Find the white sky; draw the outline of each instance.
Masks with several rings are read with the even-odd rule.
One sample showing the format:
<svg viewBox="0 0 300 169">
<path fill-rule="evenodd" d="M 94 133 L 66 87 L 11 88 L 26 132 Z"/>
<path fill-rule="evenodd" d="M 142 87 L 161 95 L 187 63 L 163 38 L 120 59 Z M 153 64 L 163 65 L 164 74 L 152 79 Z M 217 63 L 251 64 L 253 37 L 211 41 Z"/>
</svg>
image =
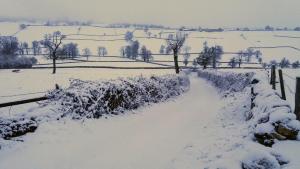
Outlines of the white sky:
<svg viewBox="0 0 300 169">
<path fill-rule="evenodd" d="M 0 16 L 5 17 L 18 17 L 50 19 L 57 19 L 68 18 L 74 20 L 92 20 L 98 22 L 112 23 L 117 22 L 144 23 L 149 23 L 180 26 L 181 25 L 209 27 L 227 27 L 238 26 L 261 27 L 268 24 L 274 26 L 287 26 L 291 27 L 300 26 L 300 0 L 0 0 Z"/>
</svg>

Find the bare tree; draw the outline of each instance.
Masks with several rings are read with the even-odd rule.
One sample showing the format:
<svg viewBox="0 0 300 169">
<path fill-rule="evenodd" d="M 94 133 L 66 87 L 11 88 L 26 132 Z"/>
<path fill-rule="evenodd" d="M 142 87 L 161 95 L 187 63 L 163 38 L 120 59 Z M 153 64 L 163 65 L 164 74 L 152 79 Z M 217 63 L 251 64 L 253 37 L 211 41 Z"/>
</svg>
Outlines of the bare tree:
<svg viewBox="0 0 300 169">
<path fill-rule="evenodd" d="M 75 43 L 67 43 L 69 44 L 65 44 L 62 46 L 61 55 L 63 55 L 63 57 L 68 58 L 74 58 L 79 55 L 78 45 Z"/>
<path fill-rule="evenodd" d="M 238 67 L 240 68 L 244 57 L 246 57 L 246 54 L 244 53 L 247 53 L 242 50 L 240 50 L 237 55 L 238 61 Z"/>
<path fill-rule="evenodd" d="M 290 65 L 290 61 L 284 57 L 279 63 L 279 66 L 282 68 L 288 68 Z"/>
<path fill-rule="evenodd" d="M 166 40 L 167 42 L 168 48 L 169 46 L 171 50 L 172 49 L 174 55 L 174 59 L 175 71 L 177 75 L 179 72 L 178 58 L 178 54 L 186 39 L 186 37 L 183 33 L 179 32 L 178 32 L 174 35 L 176 36 L 168 36 L 170 37 Z"/>
<path fill-rule="evenodd" d="M 23 46 L 27 55 L 29 54 L 29 46 L 27 42 L 23 42 Z"/>
<path fill-rule="evenodd" d="M 52 58 L 53 64 L 53 74 L 57 73 L 56 72 L 56 61 L 59 57 L 59 55 L 57 53 L 61 44 L 62 44 L 62 40 L 67 36 L 61 34 L 61 32 L 57 31 L 52 34 L 47 34 L 44 36 L 44 40 L 41 41 L 41 44 L 46 47 L 49 51 L 50 55 L 49 56 L 51 60 Z"/>
<path fill-rule="evenodd" d="M 190 55 L 189 51 L 190 53 L 191 47 L 189 46 L 184 46 L 183 49 L 183 55 L 184 61 L 183 62 L 185 66 L 187 66 L 189 62 Z"/>
<path fill-rule="evenodd" d="M 121 47 L 119 51 L 120 51 L 121 56 L 124 57 L 126 56 L 125 49 L 125 47 Z"/>
<path fill-rule="evenodd" d="M 212 56 L 212 60 L 213 68 L 215 69 L 217 65 L 217 61 L 221 59 L 223 52 L 223 47 L 218 45 L 217 45 L 213 47 L 212 48 L 213 51 Z"/>
<path fill-rule="evenodd" d="M 38 41 L 33 41 L 32 44 L 33 54 L 36 55 L 41 53 L 41 49 L 40 44 Z"/>
<path fill-rule="evenodd" d="M 23 24 L 20 24 L 19 27 L 20 30 L 23 30 L 27 28 L 27 25 Z"/>
<path fill-rule="evenodd" d="M 146 62 L 148 62 L 153 59 L 151 51 L 149 50 L 144 46 L 142 46 L 141 51 L 141 58 Z"/>
<path fill-rule="evenodd" d="M 106 48 L 101 46 L 99 46 L 98 49 L 98 56 L 104 56 L 108 54 L 106 53 L 108 53 Z"/>
<path fill-rule="evenodd" d="M 247 63 L 251 62 L 252 56 L 257 54 L 255 52 L 252 48 L 246 48 L 248 49 L 244 52 L 247 53 L 243 56 L 247 57 L 245 59 Z M 257 53 L 258 55 L 260 54 L 258 53 Z"/>
<path fill-rule="evenodd" d="M 83 54 L 83 56 L 87 58 L 88 61 L 90 59 L 88 59 L 91 54 L 91 50 L 88 48 L 86 48 L 82 50 Z"/>
<path fill-rule="evenodd" d="M 17 38 L 16 37 L 8 36 L 0 36 L 0 55 L 5 56 L 16 56 L 19 49 L 19 43 Z"/>
<path fill-rule="evenodd" d="M 132 41 L 134 36 L 133 33 L 133 32 L 128 31 L 125 33 L 125 37 L 124 37 L 126 41 Z"/>
<path fill-rule="evenodd" d="M 163 45 L 161 45 L 159 52 L 160 54 L 164 54 L 165 52 L 165 48 L 167 48 Z"/>
<path fill-rule="evenodd" d="M 299 68 L 300 66 L 300 62 L 298 61 L 296 61 L 292 63 L 292 68 Z"/>
<path fill-rule="evenodd" d="M 231 68 L 235 68 L 237 64 L 236 59 L 237 58 L 232 57 L 234 58 L 231 58 L 228 64 Z"/>
</svg>

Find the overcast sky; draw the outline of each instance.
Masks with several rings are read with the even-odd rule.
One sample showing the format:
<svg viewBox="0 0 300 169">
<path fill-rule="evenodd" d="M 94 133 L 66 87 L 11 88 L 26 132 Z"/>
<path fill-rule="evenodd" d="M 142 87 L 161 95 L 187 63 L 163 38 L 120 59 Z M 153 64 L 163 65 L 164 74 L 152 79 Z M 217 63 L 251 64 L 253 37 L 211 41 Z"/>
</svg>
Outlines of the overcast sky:
<svg viewBox="0 0 300 169">
<path fill-rule="evenodd" d="M 261 27 L 269 24 L 275 26 L 287 26 L 291 27 L 300 26 L 300 0 L 0 0 L 0 17 L 18 17 L 50 19 L 57 19 L 68 18 L 74 20 L 92 20 L 96 22 L 109 23 L 121 22 L 140 23 L 150 23 L 179 26 L 182 25 L 209 27 L 227 27 L 238 26 Z"/>
</svg>

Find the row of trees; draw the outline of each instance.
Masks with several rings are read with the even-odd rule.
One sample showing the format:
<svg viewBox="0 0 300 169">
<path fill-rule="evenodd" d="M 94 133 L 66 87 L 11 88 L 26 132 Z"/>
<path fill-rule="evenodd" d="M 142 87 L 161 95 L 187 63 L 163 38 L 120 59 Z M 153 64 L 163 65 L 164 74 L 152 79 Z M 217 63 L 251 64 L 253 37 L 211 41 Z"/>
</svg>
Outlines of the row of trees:
<svg viewBox="0 0 300 169">
<path fill-rule="evenodd" d="M 215 67 L 216 69 L 217 63 L 220 60 L 223 53 L 223 47 L 218 45 L 210 47 L 208 46 L 207 42 L 204 42 L 203 47 L 203 49 L 199 55 L 196 59 L 196 61 L 199 65 L 203 66 L 204 69 L 206 69 L 208 65 L 212 65 L 214 69 Z"/>
<path fill-rule="evenodd" d="M 273 65 L 278 66 L 282 68 L 300 68 L 300 62 L 298 61 L 296 61 L 292 63 L 286 58 L 285 57 L 279 62 L 278 62 L 275 60 L 270 61 L 269 65 L 268 63 L 267 65 L 265 62 L 264 67 L 269 67 Z"/>
<path fill-rule="evenodd" d="M 171 54 L 172 50 L 170 46 L 161 45 L 159 52 L 161 54 Z"/>
<path fill-rule="evenodd" d="M 48 58 L 53 60 L 53 74 L 57 73 L 56 72 L 56 60 L 60 59 L 69 58 L 74 58 L 79 55 L 78 45 L 74 43 L 62 44 L 63 40 L 67 37 L 64 35 L 60 33 L 62 32 L 57 31 L 52 34 L 47 34 L 45 35 L 43 40 L 39 42 L 42 45 L 46 48 L 49 54 Z M 89 48 L 84 48 L 82 51 L 82 56 L 86 57 L 88 61 L 89 57 L 93 54 Z M 98 56 L 104 56 L 108 53 L 105 47 L 101 46 L 99 47 L 98 48 Z"/>
<path fill-rule="evenodd" d="M 148 62 L 152 60 L 153 58 L 152 53 L 146 46 L 142 46 L 140 49 L 140 45 L 139 41 L 135 40 L 137 41 L 129 41 L 129 45 L 123 47 L 122 46 L 120 50 L 121 56 L 131 59 L 138 59 L 139 55 L 143 61 Z"/>
<path fill-rule="evenodd" d="M 153 58 L 152 53 L 146 46 L 142 46 L 140 49 L 140 45 L 139 41 L 135 40 L 134 41 L 134 36 L 133 32 L 127 31 L 129 32 L 126 32 L 124 37 L 128 44 L 127 46 L 121 47 L 120 51 L 121 55 L 122 56 L 131 59 L 138 59 L 139 55 L 143 61 L 148 62 L 152 60 Z"/>
<path fill-rule="evenodd" d="M 258 62 L 258 63 L 262 64 L 262 52 L 259 50 L 255 50 L 252 48 L 247 48 L 249 49 L 239 51 L 236 57 L 231 58 L 228 64 L 229 66 L 233 68 L 238 67 L 240 68 L 243 62 L 244 63 L 250 63 L 254 57 Z"/>
</svg>

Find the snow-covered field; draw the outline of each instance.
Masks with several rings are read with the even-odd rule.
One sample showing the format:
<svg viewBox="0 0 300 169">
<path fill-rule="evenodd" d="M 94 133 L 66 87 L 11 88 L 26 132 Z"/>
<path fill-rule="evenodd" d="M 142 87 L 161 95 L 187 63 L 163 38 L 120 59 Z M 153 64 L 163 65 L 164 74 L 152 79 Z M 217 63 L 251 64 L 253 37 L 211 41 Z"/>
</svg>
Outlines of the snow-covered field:
<svg viewBox="0 0 300 169">
<path fill-rule="evenodd" d="M 133 75 L 146 74 L 160 74 L 171 73 L 173 70 L 125 70 L 95 69 L 58 69 L 58 75 L 50 75 L 51 70 L 22 70 L 19 74 L 13 73 L 7 70 L 0 70 L 0 77 L 2 82 L 0 87 L 4 90 L 0 90 L 0 102 L 10 101 L 9 97 L 1 97 L 6 96 L 45 91 L 53 88 L 56 83 L 62 86 L 67 86 L 69 78 L 80 78 L 88 80 L 103 78 L 114 78 L 120 76 L 124 77 Z M 231 52 L 236 52 L 250 47 L 273 46 L 290 46 L 300 48 L 300 38 L 294 38 L 279 37 L 274 35 L 294 36 L 295 37 L 300 36 L 300 32 L 285 32 L 281 31 L 277 32 L 246 32 L 231 31 L 227 32 L 217 32 L 213 33 L 199 32 L 190 32 L 186 45 L 191 47 L 191 52 L 197 52 L 201 51 L 204 41 L 207 41 L 209 45 L 223 45 L 224 51 Z M 108 28 L 81 26 L 52 26 L 48 27 L 44 26 L 30 26 L 23 30 L 19 31 L 19 23 L 5 22 L 0 22 L 0 35 L 11 35 L 15 34 L 18 38 L 20 42 L 28 42 L 30 45 L 33 40 L 42 40 L 44 35 L 58 30 L 65 34 L 76 34 L 69 37 L 75 39 L 83 39 L 87 38 L 100 40 L 123 39 L 126 31 L 133 31 L 133 29 L 113 28 Z M 84 48 L 90 48 L 92 53 L 96 55 L 97 46 L 102 46 L 106 47 L 108 51 L 108 55 L 120 55 L 119 49 L 127 44 L 124 40 L 112 41 L 99 41 L 71 40 L 79 45 L 80 51 Z M 292 61 L 299 60 L 300 51 L 290 48 L 278 48 L 276 49 L 260 49 L 263 54 L 263 60 L 267 62 L 274 59 L 279 60 L 283 57 L 287 57 Z M 80 63 L 59 64 L 58 66 L 101 66 L 140 67 L 158 67 L 159 65 L 136 62 L 96 62 Z M 154 53 L 158 53 L 160 46 L 166 42 L 160 39 L 152 39 L 142 38 L 138 39 L 142 45 L 144 45 Z M 90 60 L 105 61 L 129 61 L 124 58 L 102 58 L 90 58 Z M 161 36 L 167 37 L 168 33 L 176 30 L 163 30 L 151 29 L 148 31 L 157 36 L 161 32 L 166 32 Z M 173 61 L 172 56 L 154 56 L 155 60 Z M 147 36 L 143 30 L 135 30 L 134 37 L 145 37 Z M 42 56 L 38 56 L 38 62 L 43 64 L 52 62 L 47 60 Z M 294 77 L 299 74 L 297 69 L 287 71 Z M 100 36 L 95 36 L 87 37 L 80 34 L 97 35 L 115 35 L 106 37 Z M 234 55 L 224 55 L 222 60 L 227 61 Z M 173 66 L 173 62 L 167 63 L 162 62 L 162 64 Z M 192 55 L 190 61 L 197 56 Z M 15 101 L 16 97 L 10 99 Z M 61 62 L 71 62 L 69 61 L 58 61 Z M 65 41 L 66 44 L 71 41 Z"/>
<path fill-rule="evenodd" d="M 223 32 L 189 32 L 189 37 L 185 45 L 191 46 L 191 52 L 200 52 L 205 41 L 207 41 L 209 45 L 223 45 L 224 51 L 231 52 L 236 52 L 247 49 L 249 47 L 266 47 L 283 46 L 283 48 L 269 49 L 260 49 L 263 54 L 263 60 L 267 62 L 274 59 L 279 61 L 282 57 L 286 57 L 293 61 L 299 60 L 300 50 L 300 38 L 290 38 L 284 36 L 296 37 L 300 37 L 300 32 L 292 31 L 273 31 L 269 32 L 261 31 L 249 31 L 245 32 L 237 31 L 227 31 Z M 55 31 L 61 31 L 63 34 L 68 35 L 73 34 L 67 38 L 74 39 L 88 39 L 103 40 L 124 39 L 124 33 L 134 30 L 130 28 L 127 29 L 123 28 L 107 28 L 83 26 L 30 26 L 19 32 L 19 23 L 0 22 L 0 35 L 12 35 L 16 32 L 18 32 L 16 35 L 20 41 L 30 43 L 35 40 L 42 40 L 44 35 L 48 33 L 52 33 Z M 119 49 L 127 43 L 121 40 L 113 41 L 100 41 L 78 40 L 70 40 L 73 42 L 77 43 L 80 49 L 90 48 L 93 54 L 97 54 L 97 47 L 102 46 L 106 47 L 109 55 L 120 55 Z M 141 37 L 149 37 L 143 30 L 135 30 L 134 35 L 140 43 L 150 49 L 154 53 L 159 53 L 160 46 L 166 41 L 159 39 L 138 38 Z M 159 33 L 162 32 L 162 38 L 166 38 L 170 32 L 176 32 L 176 30 L 168 30 L 148 29 L 152 37 L 155 36 L 159 37 Z M 228 60 L 233 56 L 229 55 L 224 55 L 224 60 Z M 167 56 L 159 56 L 154 59 L 166 59 Z M 98 35 L 100 36 L 85 36 L 83 35 Z M 289 46 L 299 49 L 299 50 L 287 47 Z M 109 35 L 105 37 L 101 35 Z M 70 41 L 65 41 L 66 43 Z"/>
</svg>

